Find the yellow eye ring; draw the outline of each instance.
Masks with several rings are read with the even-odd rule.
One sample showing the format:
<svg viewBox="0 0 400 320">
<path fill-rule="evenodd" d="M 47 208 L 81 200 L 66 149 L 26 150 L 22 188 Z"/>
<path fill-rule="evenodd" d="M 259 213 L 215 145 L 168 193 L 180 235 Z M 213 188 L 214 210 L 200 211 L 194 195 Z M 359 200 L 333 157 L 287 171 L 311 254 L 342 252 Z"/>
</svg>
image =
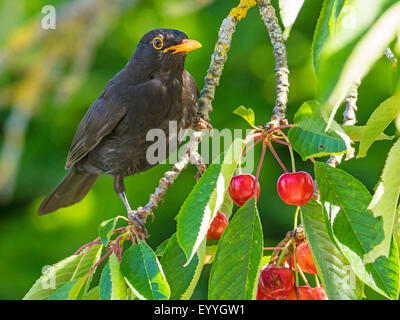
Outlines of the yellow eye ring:
<svg viewBox="0 0 400 320">
<path fill-rule="evenodd" d="M 155 37 L 152 42 L 153 46 L 156 50 L 158 50 L 162 49 L 163 45 L 163 39 L 160 37 Z"/>
</svg>

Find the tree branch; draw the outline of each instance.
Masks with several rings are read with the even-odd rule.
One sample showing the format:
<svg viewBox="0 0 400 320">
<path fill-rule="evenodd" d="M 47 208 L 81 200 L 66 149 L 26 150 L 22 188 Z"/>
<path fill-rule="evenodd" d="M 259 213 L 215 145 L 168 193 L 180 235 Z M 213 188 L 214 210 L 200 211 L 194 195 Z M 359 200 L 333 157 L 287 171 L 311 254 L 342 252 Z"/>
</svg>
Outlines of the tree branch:
<svg viewBox="0 0 400 320">
<path fill-rule="evenodd" d="M 350 89 L 345 101 L 346 108 L 343 114 L 343 125 L 346 126 L 351 125 L 355 125 L 357 121 L 356 118 L 357 105 L 356 105 L 358 97 L 358 88 L 360 85 L 360 81 L 354 83 Z M 339 155 L 333 155 L 328 159 L 327 164 L 333 167 L 335 167 L 341 163 L 343 156 L 343 154 Z"/>
<path fill-rule="evenodd" d="M 275 105 L 271 119 L 264 127 L 270 128 L 278 126 L 281 124 L 287 124 L 286 115 L 289 87 L 289 79 L 288 81 L 289 72 L 287 60 L 287 50 L 283 38 L 283 34 L 277 18 L 275 10 L 269 0 L 258 0 L 258 3 L 260 14 L 268 31 L 273 49 L 276 62 L 275 71 L 277 81 L 276 84 L 276 93 L 277 95 Z"/>
<path fill-rule="evenodd" d="M 398 61 L 394 54 L 393 53 L 390 48 L 386 48 L 385 51 L 385 55 L 391 62 L 393 66 L 393 68 L 396 68 L 397 66 Z"/>
<path fill-rule="evenodd" d="M 212 104 L 215 94 L 215 90 L 218 85 L 225 64 L 227 60 L 227 54 L 230 48 L 232 36 L 235 31 L 237 23 L 245 17 L 249 9 L 257 4 L 255 0 L 241 0 L 238 6 L 232 9 L 227 17 L 223 21 L 219 30 L 218 37 L 207 73 L 205 77 L 205 82 L 204 87 L 200 93 L 200 97 L 198 101 L 198 107 L 199 121 L 203 120 L 208 122 L 209 118 L 208 114 L 212 111 Z M 133 221 L 145 222 L 148 215 L 153 215 L 153 210 L 158 207 L 158 204 L 165 195 L 168 189 L 174 182 L 190 162 L 194 163 L 198 168 L 200 172 L 205 170 L 205 166 L 202 159 L 197 150 L 202 138 L 207 131 L 201 130 L 201 126 L 194 126 L 190 136 L 189 142 L 184 145 L 181 155 L 173 166 L 171 170 L 167 171 L 160 180 L 159 184 L 154 193 L 150 195 L 150 201 L 143 207 L 137 208 L 129 218 Z"/>
</svg>

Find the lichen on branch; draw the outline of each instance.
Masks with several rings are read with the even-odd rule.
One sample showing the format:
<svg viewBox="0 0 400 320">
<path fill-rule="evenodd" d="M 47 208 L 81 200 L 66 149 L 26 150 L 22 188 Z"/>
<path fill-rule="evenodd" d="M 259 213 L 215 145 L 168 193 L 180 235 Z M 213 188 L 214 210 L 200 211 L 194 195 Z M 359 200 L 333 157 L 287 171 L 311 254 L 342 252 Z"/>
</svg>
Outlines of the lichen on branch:
<svg viewBox="0 0 400 320">
<path fill-rule="evenodd" d="M 200 93 L 199 104 L 199 112 L 204 119 L 208 119 L 208 115 L 212 110 L 212 106 L 211 104 L 215 95 L 215 88 L 219 85 L 219 81 L 223 71 L 224 66 L 227 60 L 227 54 L 230 48 L 233 33 L 235 32 L 237 23 L 246 16 L 248 10 L 257 4 L 255 0 L 241 0 L 238 6 L 232 9 L 227 17 L 223 21 L 219 30 L 218 37 L 207 73 L 205 77 L 205 83 L 203 88 Z"/>
<path fill-rule="evenodd" d="M 287 52 L 283 37 L 283 33 L 278 21 L 275 10 L 269 0 L 258 0 L 259 11 L 263 21 L 268 31 L 273 49 L 276 63 L 275 68 L 275 73 L 277 81 L 276 84 L 276 93 L 277 95 L 275 105 L 273 109 L 273 114 L 270 121 L 265 126 L 269 128 L 278 126 L 281 124 L 287 124 L 286 116 L 289 88 L 289 72 L 287 60 Z"/>
</svg>

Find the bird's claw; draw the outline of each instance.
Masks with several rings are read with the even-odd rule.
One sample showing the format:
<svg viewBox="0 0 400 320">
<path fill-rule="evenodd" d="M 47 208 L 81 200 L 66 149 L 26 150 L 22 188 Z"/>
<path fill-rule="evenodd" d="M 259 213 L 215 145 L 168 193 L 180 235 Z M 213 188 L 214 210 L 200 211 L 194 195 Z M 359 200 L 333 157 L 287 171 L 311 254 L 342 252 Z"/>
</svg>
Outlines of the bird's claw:
<svg viewBox="0 0 400 320">
<path fill-rule="evenodd" d="M 134 230 L 133 230 L 136 235 L 138 235 L 143 238 L 149 238 L 149 235 L 145 227 L 147 216 L 150 214 L 141 208 L 136 209 L 138 210 L 128 212 L 128 217 L 131 223 Z M 153 221 L 154 219 L 154 214 L 153 216 Z"/>
<path fill-rule="evenodd" d="M 210 131 L 214 129 L 210 123 L 209 119 L 205 119 L 203 115 L 199 114 L 198 114 L 195 119 L 191 127 L 192 129 L 197 130 L 208 130 Z"/>
</svg>

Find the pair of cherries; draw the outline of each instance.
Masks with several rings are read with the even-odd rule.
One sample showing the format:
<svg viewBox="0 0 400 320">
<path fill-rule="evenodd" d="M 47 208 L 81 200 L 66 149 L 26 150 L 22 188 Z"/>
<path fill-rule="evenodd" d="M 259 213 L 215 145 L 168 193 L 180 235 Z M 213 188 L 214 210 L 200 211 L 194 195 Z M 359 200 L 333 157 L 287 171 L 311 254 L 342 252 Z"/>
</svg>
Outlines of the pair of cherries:
<svg viewBox="0 0 400 320">
<path fill-rule="evenodd" d="M 282 174 L 278 180 L 277 185 L 278 194 L 286 204 L 300 206 L 306 204 L 312 197 L 314 190 L 313 178 L 306 172 L 300 171 L 302 172 L 286 173 Z M 228 191 L 234 203 L 240 207 L 244 205 L 249 199 L 253 197 L 255 189 L 255 177 L 250 174 L 240 174 L 232 178 L 229 185 Z M 219 240 L 228 223 L 227 219 L 223 213 L 219 212 L 213 220 L 208 231 L 207 240 Z M 260 193 L 260 186 L 257 181 L 257 200 L 259 199 Z"/>
<path fill-rule="evenodd" d="M 306 172 L 301 171 L 292 173 L 286 172 L 280 176 L 277 183 L 277 189 L 280 197 L 286 204 L 300 206 L 306 204 L 312 197 L 314 190 L 313 178 Z M 241 174 L 232 178 L 228 190 L 231 197 L 235 204 L 241 207 L 254 195 L 255 185 L 255 177 L 250 174 Z M 260 191 L 260 186 L 257 181 L 257 200 L 259 199 Z"/>
<path fill-rule="evenodd" d="M 327 300 L 327 297 L 323 288 L 319 287 L 312 288 L 308 286 L 299 286 L 295 287 L 295 282 L 293 272 L 290 268 L 271 266 L 265 266 L 260 273 L 256 300 L 263 300 Z M 302 242 L 296 249 L 296 262 L 303 272 L 317 274 L 316 266 L 314 262 L 307 242 Z"/>
</svg>

